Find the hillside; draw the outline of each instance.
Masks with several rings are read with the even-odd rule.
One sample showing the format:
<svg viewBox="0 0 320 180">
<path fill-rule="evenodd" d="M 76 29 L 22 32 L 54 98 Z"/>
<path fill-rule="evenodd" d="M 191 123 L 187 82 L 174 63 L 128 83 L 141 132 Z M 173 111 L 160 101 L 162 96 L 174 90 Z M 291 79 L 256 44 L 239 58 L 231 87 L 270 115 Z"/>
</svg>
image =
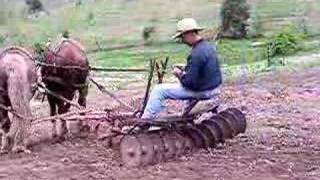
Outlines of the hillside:
<svg viewBox="0 0 320 180">
<path fill-rule="evenodd" d="M 50 12 L 50 16 L 42 15 L 38 17 L 28 17 L 26 8 L 22 0 L 15 1 L 1 0 L 2 7 L 0 22 L 0 43 L 2 47 L 11 44 L 17 44 L 29 46 L 36 42 L 46 42 L 48 38 L 54 39 L 65 30 L 71 32 L 72 36 L 78 38 L 89 49 L 94 49 L 100 46 L 111 46 L 119 44 L 134 44 L 142 41 L 142 32 L 144 27 L 151 26 L 156 26 L 156 32 L 153 38 L 156 41 L 171 41 L 170 36 L 174 33 L 177 20 L 183 17 L 193 17 L 197 19 L 201 25 L 212 29 L 216 29 L 220 22 L 220 18 L 219 14 L 222 0 L 178 0 L 174 1 L 166 0 L 93 0 L 83 1 L 82 5 L 76 6 L 73 0 L 42 1 L 46 9 Z M 320 23 L 317 17 L 320 7 L 320 2 L 315 0 L 306 1 L 296 0 L 251 0 L 252 21 L 255 26 L 259 24 L 259 30 L 267 37 L 284 28 L 293 28 L 301 29 L 307 27 L 310 33 L 317 33 L 320 28 Z M 189 49 L 183 45 L 178 45 L 171 43 L 163 45 L 156 45 L 149 47 L 145 47 L 134 49 L 109 52 L 104 52 L 91 55 L 92 63 L 102 65 L 111 66 L 123 66 L 142 65 L 144 61 L 150 57 L 158 56 L 163 57 L 169 55 L 176 61 L 182 62 Z M 247 63 L 257 59 L 261 60 L 265 58 L 264 49 L 251 49 L 251 43 L 257 41 L 264 41 L 265 38 L 236 41 L 226 41 L 222 43 L 221 52 L 225 63 L 230 64 L 238 63 L 242 52 L 246 51 Z"/>
</svg>

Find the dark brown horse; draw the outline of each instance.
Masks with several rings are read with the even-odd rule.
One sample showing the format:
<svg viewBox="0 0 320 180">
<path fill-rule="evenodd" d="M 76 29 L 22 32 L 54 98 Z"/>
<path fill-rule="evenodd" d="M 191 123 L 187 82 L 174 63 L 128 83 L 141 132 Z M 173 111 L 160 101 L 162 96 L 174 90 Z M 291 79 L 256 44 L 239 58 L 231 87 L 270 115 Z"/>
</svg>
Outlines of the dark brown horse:
<svg viewBox="0 0 320 180">
<path fill-rule="evenodd" d="M 89 70 L 89 65 L 88 60 L 83 48 L 80 43 L 74 40 L 70 39 L 63 39 L 56 48 L 46 48 L 44 55 L 44 62 L 46 65 L 42 67 L 41 72 L 42 79 L 44 83 L 48 89 L 56 94 L 61 96 L 71 101 L 74 97 L 76 91 L 79 91 L 79 97 L 78 102 L 80 106 L 86 107 L 86 97 L 88 93 L 88 87 L 87 78 Z M 52 116 L 56 114 L 56 113 L 60 114 L 65 113 L 70 109 L 70 104 L 63 101 L 49 94 L 47 96 L 50 107 L 50 115 Z"/>
<path fill-rule="evenodd" d="M 25 49 L 18 47 L 11 47 L 5 49 L 0 52 L 0 103 L 2 106 L 0 109 L 0 122 L 2 138 L 1 152 L 9 150 L 10 142 L 13 142 L 12 151 L 22 151 L 27 152 L 26 144 L 25 140 L 29 137 L 30 133 L 29 131 L 31 124 L 31 119 L 32 117 L 30 105 L 29 103 L 35 91 L 37 78 L 36 73 L 36 68 L 33 56 Z M 9 112 L 2 107 L 10 107 L 19 115 L 13 115 L 11 119 L 9 119 L 8 113 Z"/>
</svg>

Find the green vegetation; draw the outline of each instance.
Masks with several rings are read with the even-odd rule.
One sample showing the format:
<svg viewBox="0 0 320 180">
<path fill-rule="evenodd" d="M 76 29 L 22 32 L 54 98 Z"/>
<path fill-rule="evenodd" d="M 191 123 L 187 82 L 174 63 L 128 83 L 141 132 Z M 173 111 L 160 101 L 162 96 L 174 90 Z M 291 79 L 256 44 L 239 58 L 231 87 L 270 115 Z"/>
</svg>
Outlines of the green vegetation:
<svg viewBox="0 0 320 180">
<path fill-rule="evenodd" d="M 79 3 L 59 4 L 59 0 L 55 1 L 43 0 L 44 8 L 50 12 L 50 16 L 42 15 L 35 17 L 28 17 L 27 13 L 28 7 L 21 1 L 7 3 L 0 11 L 0 46 L 5 46 L 9 44 L 18 44 L 26 46 L 30 46 L 36 43 L 45 43 L 50 37 L 53 41 L 59 36 L 68 34 L 79 39 L 88 50 L 100 47 L 109 47 L 121 44 L 131 44 L 140 43 L 144 40 L 143 33 L 148 27 L 152 27 L 152 45 L 143 47 L 90 54 L 89 56 L 91 64 L 102 66 L 119 66 L 123 67 L 147 65 L 146 61 L 152 57 L 164 58 L 169 55 L 171 63 L 183 63 L 190 49 L 186 46 L 175 42 L 169 38 L 174 33 L 177 20 L 183 17 L 188 17 L 192 16 L 198 20 L 200 25 L 213 29 L 217 28 L 220 23 L 220 11 L 222 0 L 209 1 L 205 0 L 186 0 L 182 1 L 156 0 L 150 1 L 146 0 L 132 1 L 107 0 L 91 1 L 83 1 Z M 299 34 L 307 32 L 316 32 L 320 28 L 320 24 L 311 23 L 309 19 L 300 18 L 308 12 L 312 12 L 312 7 L 317 8 L 317 5 L 310 6 L 306 3 L 296 0 L 255 0 L 250 2 L 251 19 L 255 33 L 250 38 L 238 40 L 224 39 L 219 42 L 217 47 L 222 63 L 228 65 L 259 62 L 266 62 L 267 56 L 267 46 L 253 46 L 252 44 L 258 42 L 268 43 L 274 40 L 277 48 L 274 55 L 286 56 L 305 51 L 315 51 L 319 49 L 319 37 L 315 36 L 311 39 L 305 37 L 301 38 Z M 291 29 L 289 34 L 282 31 L 287 28 Z M 290 47 L 294 38 L 294 49 Z M 311 0 L 318 4 L 317 0 Z"/>
<path fill-rule="evenodd" d="M 243 63 L 250 63 L 258 61 L 261 61 L 266 58 L 265 46 L 252 48 L 252 43 L 258 40 L 264 41 L 264 39 L 255 39 L 251 40 L 245 39 L 240 41 L 230 40 L 223 40 L 219 43 L 218 47 L 218 51 L 221 57 L 222 62 L 229 65 L 233 65 Z"/>
<path fill-rule="evenodd" d="M 270 46 L 270 51 L 271 51 L 269 55 L 272 57 L 279 56 L 284 56 L 289 55 L 293 53 L 298 50 L 298 37 L 288 32 L 282 32 L 278 34 L 276 34 L 268 43 L 269 48 Z"/>
<path fill-rule="evenodd" d="M 271 18 L 287 17 L 291 15 L 292 15 L 295 10 L 296 6 L 297 5 L 299 1 L 297 0 L 261 0 L 263 1 L 258 1 L 260 2 L 256 4 L 259 14 L 261 14 L 261 16 Z M 299 4 L 304 4 L 302 3 L 301 3 Z"/>
<path fill-rule="evenodd" d="M 151 46 L 147 46 L 138 48 L 128 49 L 117 50 L 109 52 L 101 52 L 94 54 L 90 55 L 90 60 L 94 62 L 96 65 L 109 66 L 118 66 L 122 67 L 137 66 L 148 65 L 147 59 L 148 60 L 156 56 L 159 59 L 163 59 L 167 56 L 170 56 L 170 63 L 180 62 L 178 63 L 184 62 L 186 57 L 188 54 L 189 49 L 186 45 L 180 44 L 173 42 L 169 42 L 167 43 L 156 43 Z"/>
<path fill-rule="evenodd" d="M 280 64 L 284 65 L 284 57 L 293 54 L 302 48 L 300 44 L 300 42 L 307 37 L 307 35 L 303 33 L 299 33 L 285 30 L 276 34 L 269 40 L 267 45 L 268 51 L 268 67 L 272 64 Z M 276 57 L 279 56 L 283 59 L 279 62 L 272 62 L 272 58 Z"/>
<path fill-rule="evenodd" d="M 5 39 L 6 38 L 2 35 L 0 35 L 0 44 L 4 43 Z"/>
</svg>

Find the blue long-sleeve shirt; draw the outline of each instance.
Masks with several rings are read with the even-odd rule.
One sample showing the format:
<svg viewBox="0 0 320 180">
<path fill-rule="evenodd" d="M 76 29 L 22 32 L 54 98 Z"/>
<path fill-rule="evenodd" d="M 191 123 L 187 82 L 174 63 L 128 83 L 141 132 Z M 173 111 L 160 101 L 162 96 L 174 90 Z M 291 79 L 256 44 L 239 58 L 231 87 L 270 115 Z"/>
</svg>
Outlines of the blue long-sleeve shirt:
<svg viewBox="0 0 320 180">
<path fill-rule="evenodd" d="M 193 46 L 191 54 L 187 57 L 187 64 L 185 70 L 185 74 L 181 77 L 180 81 L 185 88 L 195 91 L 200 91 L 211 90 L 216 88 L 222 83 L 222 79 L 220 67 L 218 60 L 217 53 L 214 46 L 210 44 L 205 40 L 200 40 Z"/>
</svg>

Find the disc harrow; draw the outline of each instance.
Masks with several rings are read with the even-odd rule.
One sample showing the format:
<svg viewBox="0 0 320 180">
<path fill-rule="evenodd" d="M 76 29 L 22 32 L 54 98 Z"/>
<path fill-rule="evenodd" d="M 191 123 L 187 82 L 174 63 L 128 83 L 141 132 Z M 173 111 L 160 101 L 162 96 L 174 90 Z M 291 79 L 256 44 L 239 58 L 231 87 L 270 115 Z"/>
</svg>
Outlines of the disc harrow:
<svg viewBox="0 0 320 180">
<path fill-rule="evenodd" d="M 241 133 L 245 132 L 247 125 L 245 115 L 239 110 L 235 108 L 229 108 L 212 116 L 208 119 L 203 121 L 199 124 L 188 121 L 178 123 L 171 128 L 165 126 L 159 130 L 138 132 L 131 134 L 125 135 L 120 142 L 120 154 L 123 164 L 130 167 L 144 166 L 162 162 L 169 161 L 183 155 L 189 154 L 201 148 L 207 149 L 208 148 L 214 148 L 219 143 L 224 143 L 226 139 L 232 138 Z"/>
</svg>

